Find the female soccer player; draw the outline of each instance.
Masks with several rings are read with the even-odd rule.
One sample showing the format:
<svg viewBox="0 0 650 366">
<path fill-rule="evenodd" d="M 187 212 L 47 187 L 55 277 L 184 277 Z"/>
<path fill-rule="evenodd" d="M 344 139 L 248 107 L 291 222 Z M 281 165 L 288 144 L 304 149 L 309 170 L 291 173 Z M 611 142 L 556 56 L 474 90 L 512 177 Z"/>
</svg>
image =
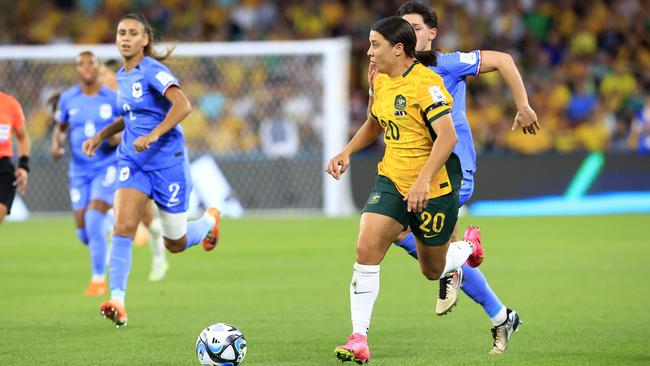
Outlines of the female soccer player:
<svg viewBox="0 0 650 366">
<path fill-rule="evenodd" d="M 107 291 L 105 277 L 107 244 L 106 229 L 110 222 L 107 213 L 113 203 L 113 194 L 116 178 L 116 150 L 119 140 L 104 141 L 98 149 L 95 158 L 90 158 L 83 153 L 82 148 L 83 142 L 114 121 L 118 116 L 116 101 L 117 95 L 113 90 L 100 84 L 98 80 L 100 62 L 91 51 L 83 51 L 75 58 L 75 69 L 79 76 L 80 83 L 62 92 L 58 98 L 54 119 L 56 123 L 54 129 L 52 147 L 52 156 L 54 160 L 59 160 L 65 151 L 63 146 L 67 137 L 72 157 L 68 170 L 70 199 L 75 218 L 77 235 L 80 241 L 89 247 L 92 272 L 91 280 L 85 292 L 86 296 L 103 296 Z"/>
<path fill-rule="evenodd" d="M 143 245 L 148 244 L 152 257 L 151 269 L 148 278 L 151 282 L 161 281 L 169 268 L 169 264 L 166 258 L 164 242 L 161 231 L 160 219 L 153 200 L 150 200 L 144 212 L 142 221 L 138 227 L 134 240 L 137 246 L 139 238 L 144 238 L 140 243 Z M 119 68 L 117 60 L 111 59 L 100 65 L 98 79 L 100 83 L 116 91 L 118 90 L 116 74 Z M 117 134 L 112 137 L 120 139 Z"/>
<path fill-rule="evenodd" d="M 16 189 L 22 194 L 26 193 L 28 185 L 30 144 L 30 139 L 24 126 L 25 120 L 22 108 L 19 103 L 13 96 L 0 92 L 0 225 L 10 212 L 15 197 Z M 12 132 L 15 133 L 18 144 L 18 151 L 19 157 L 17 169 L 10 160 L 13 155 L 12 140 Z"/>
<path fill-rule="evenodd" d="M 349 165 L 350 155 L 369 145 L 383 132 L 387 150 L 378 166 L 378 173 L 373 189 L 363 210 L 357 244 L 357 255 L 350 288 L 351 315 L 353 330 L 346 344 L 335 348 L 336 358 L 345 361 L 367 362 L 370 357 L 367 336 L 373 306 L 378 294 L 380 263 L 396 236 L 409 226 L 415 234 L 421 271 L 428 280 L 435 280 L 457 269 L 467 260 L 475 267 L 483 260 L 483 247 L 473 239 L 449 243 L 458 215 L 458 193 L 462 176 L 458 158 L 452 151 L 457 139 L 450 113 L 452 100 L 439 76 L 416 60 L 415 44 L 417 40 L 412 27 L 400 17 L 389 17 L 374 24 L 369 35 L 370 45 L 367 54 L 379 73 L 374 82 L 375 99 L 369 118 L 343 150 L 329 161 L 326 171 L 338 180 Z M 432 53 L 427 53 L 420 60 L 426 64 L 432 61 Z"/>
<path fill-rule="evenodd" d="M 430 68 L 441 76 L 454 101 L 451 113 L 458 139 L 454 152 L 459 158 L 462 166 L 463 180 L 460 192 L 459 206 L 465 204 L 472 196 L 474 189 L 474 173 L 476 169 L 476 155 L 470 127 L 467 119 L 465 107 L 466 77 L 498 70 L 511 89 L 517 108 L 517 112 L 512 129 L 521 128 L 523 133 L 536 134 L 536 130 L 540 128 L 535 112 L 529 105 L 526 91 L 522 79 L 512 58 L 506 53 L 484 50 L 467 53 L 436 53 L 438 63 Z M 504 306 L 490 287 L 481 271 L 464 264 L 456 276 L 449 275 L 440 280 L 440 289 L 435 312 L 440 316 L 448 313 L 457 300 L 457 288 L 459 287 L 476 302 L 481 305 L 492 321 L 493 348 L 489 353 L 496 354 L 506 352 L 509 338 L 518 328 L 520 322 L 518 314 L 513 310 Z M 437 34 L 437 13 L 416 2 L 407 2 L 400 7 L 397 15 L 408 21 L 414 29 L 417 39 L 416 51 L 432 53 L 432 43 Z M 413 256 L 417 257 L 413 234 L 406 232 L 401 234 L 396 243 Z M 469 227 L 465 235 L 473 235 L 480 241 L 480 233 L 477 228 Z"/>
<path fill-rule="evenodd" d="M 84 143 L 83 149 L 87 155 L 93 156 L 103 140 L 123 130 L 122 140 L 118 148 L 117 181 L 114 198 L 115 222 L 112 248 L 109 260 L 109 283 L 112 297 L 100 306 L 100 313 L 114 322 L 116 326 L 126 325 L 127 317 L 124 302 L 128 276 L 131 265 L 131 253 L 133 238 L 146 206 L 148 198 L 152 198 L 160 209 L 162 229 L 166 248 L 173 253 L 177 253 L 202 242 L 204 250 L 213 250 L 219 239 L 219 211 L 215 208 L 209 208 L 201 219 L 187 223 L 187 212 L 191 187 L 188 159 L 184 144 L 184 138 L 179 124 L 191 110 L 191 105 L 181 89 L 178 81 L 162 62 L 172 53 L 170 49 L 163 56 L 155 53 L 153 43 L 153 32 L 147 20 L 141 15 L 131 13 L 120 19 L 117 29 L 116 43 L 123 60 L 123 66 L 117 74 L 118 92 L 117 107 L 123 116 Z"/>
</svg>

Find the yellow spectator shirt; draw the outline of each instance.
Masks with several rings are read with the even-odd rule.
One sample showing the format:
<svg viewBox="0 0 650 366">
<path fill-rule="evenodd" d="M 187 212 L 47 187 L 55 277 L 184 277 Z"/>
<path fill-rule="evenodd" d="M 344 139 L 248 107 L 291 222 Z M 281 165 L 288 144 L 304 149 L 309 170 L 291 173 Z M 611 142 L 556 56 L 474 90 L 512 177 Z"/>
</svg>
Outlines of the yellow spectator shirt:
<svg viewBox="0 0 650 366">
<path fill-rule="evenodd" d="M 414 63 L 405 73 L 395 78 L 391 78 L 386 74 L 378 74 L 374 82 L 375 97 L 371 112 L 372 116 L 378 120 L 384 130 L 384 140 L 386 148 L 382 161 L 378 165 L 378 174 L 385 176 L 392 180 L 401 194 L 406 195 L 408 190 L 415 181 L 430 155 L 436 135 L 431 126 L 441 116 L 450 113 L 453 101 L 451 96 L 446 89 L 440 76 L 430 69 L 418 63 Z M 453 152 L 450 158 L 435 175 L 430 184 L 429 198 L 434 198 L 450 193 L 453 185 L 457 189 L 460 184 L 460 162 Z"/>
</svg>

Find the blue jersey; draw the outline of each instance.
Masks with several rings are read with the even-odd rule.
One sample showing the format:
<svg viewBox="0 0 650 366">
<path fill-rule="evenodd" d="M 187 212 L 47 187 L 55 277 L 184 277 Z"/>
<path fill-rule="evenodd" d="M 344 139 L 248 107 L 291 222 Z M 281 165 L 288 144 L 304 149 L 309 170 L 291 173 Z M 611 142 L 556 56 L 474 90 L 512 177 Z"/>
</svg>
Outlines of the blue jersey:
<svg viewBox="0 0 650 366">
<path fill-rule="evenodd" d="M 89 96 L 83 93 L 80 86 L 76 85 L 64 91 L 59 100 L 55 114 L 55 119 L 58 123 L 67 124 L 69 128 L 69 147 L 72 157 L 70 168 L 70 176 L 81 176 L 107 165 L 115 163 L 116 159 L 116 148 L 105 142 L 98 148 L 94 157 L 87 157 L 82 150 L 83 142 L 114 121 L 118 115 L 116 103 L 116 92 L 106 87 L 102 86 L 97 94 Z"/>
<path fill-rule="evenodd" d="M 456 132 L 458 137 L 458 141 L 454 148 L 453 152 L 459 157 L 463 171 L 463 177 L 467 173 L 473 174 L 476 170 L 476 154 L 471 130 L 467 119 L 466 110 L 466 77 L 470 75 L 478 75 L 480 69 L 481 57 L 480 51 L 474 51 L 467 53 L 442 53 L 438 54 L 437 65 L 429 67 L 441 76 L 448 91 L 451 95 L 454 102 L 452 108 L 451 114 Z"/>
<path fill-rule="evenodd" d="M 128 72 L 122 67 L 117 74 L 118 89 L 117 106 L 124 119 L 125 125 L 122 142 L 118 149 L 118 158 L 123 159 L 130 159 L 141 169 L 145 171 L 157 170 L 184 163 L 184 137 L 180 125 L 176 126 L 151 145 L 149 149 L 138 154 L 135 150 L 133 144 L 138 137 L 149 134 L 152 130 L 162 122 L 171 107 L 171 103 L 163 95 L 170 86 L 179 85 L 178 80 L 174 77 L 166 66 L 147 55 L 137 66 Z"/>
</svg>

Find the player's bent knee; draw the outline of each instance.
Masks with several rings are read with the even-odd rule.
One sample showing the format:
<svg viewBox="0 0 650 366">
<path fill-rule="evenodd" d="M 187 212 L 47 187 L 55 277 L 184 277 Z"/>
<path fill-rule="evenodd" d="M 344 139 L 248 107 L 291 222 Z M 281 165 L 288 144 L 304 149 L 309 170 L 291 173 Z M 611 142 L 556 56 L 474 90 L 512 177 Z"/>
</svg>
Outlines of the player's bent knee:
<svg viewBox="0 0 650 366">
<path fill-rule="evenodd" d="M 440 269 L 436 268 L 422 268 L 421 271 L 425 278 L 426 278 L 431 281 L 438 280 L 441 276 L 443 270 L 441 267 Z"/>
<path fill-rule="evenodd" d="M 185 240 L 182 238 L 176 240 L 172 240 L 168 238 L 165 238 L 164 241 L 165 246 L 169 252 L 173 253 L 177 253 L 181 252 L 185 249 L 186 245 Z"/>
</svg>

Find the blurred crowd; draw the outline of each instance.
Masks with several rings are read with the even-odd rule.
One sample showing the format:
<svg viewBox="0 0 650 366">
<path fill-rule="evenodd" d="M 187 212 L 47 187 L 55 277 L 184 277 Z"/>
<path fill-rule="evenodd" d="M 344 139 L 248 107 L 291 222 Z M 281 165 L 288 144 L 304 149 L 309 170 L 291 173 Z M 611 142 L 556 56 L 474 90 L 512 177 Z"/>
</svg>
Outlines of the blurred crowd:
<svg viewBox="0 0 650 366">
<path fill-rule="evenodd" d="M 562 0 L 546 1 L 524 0 L 442 0 L 422 3 L 432 6 L 438 13 L 439 32 L 434 47 L 444 52 L 489 49 L 510 53 L 518 64 L 527 88 L 531 105 L 538 115 L 543 131 L 533 138 L 510 130 L 516 111 L 507 87 L 497 73 L 484 74 L 468 81 L 468 114 L 480 152 L 516 152 L 526 154 L 581 151 L 633 151 L 650 154 L 650 2 L 646 0 Z M 351 134 L 364 122 L 367 102 L 367 39 L 370 25 L 377 20 L 395 13 L 403 0 L 291 0 L 277 1 L 255 0 L 23 0 L 0 3 L 0 44 L 105 43 L 113 42 L 116 20 L 129 11 L 143 12 L 165 41 L 213 41 L 303 39 L 346 36 L 352 38 L 351 107 Z M 210 129 L 225 138 L 209 142 L 216 151 L 247 151 L 263 148 L 267 154 L 294 154 L 306 146 L 316 148 L 319 127 L 319 92 L 307 92 L 304 85 L 288 85 L 285 72 L 273 73 L 233 61 L 233 65 L 222 65 L 209 89 L 189 79 L 190 93 L 201 108 L 192 117 L 198 124 L 185 123 L 190 138 L 204 139 Z M 306 66 L 305 75 L 312 75 L 308 69 L 316 60 L 293 59 L 292 65 L 277 65 L 276 71 Z M 263 93 L 286 97 L 286 102 L 280 105 L 264 99 Z M 284 147 L 263 146 L 265 141 L 278 138 L 286 142 Z M 192 78 L 204 78 L 207 67 L 197 68 Z M 279 63 L 283 61 L 261 58 L 250 62 Z M 209 60 L 197 60 L 204 67 Z M 256 108 L 261 99 L 265 108 Z M 300 113 L 316 110 L 310 116 Z M 312 80 L 311 90 L 318 89 Z"/>
</svg>

